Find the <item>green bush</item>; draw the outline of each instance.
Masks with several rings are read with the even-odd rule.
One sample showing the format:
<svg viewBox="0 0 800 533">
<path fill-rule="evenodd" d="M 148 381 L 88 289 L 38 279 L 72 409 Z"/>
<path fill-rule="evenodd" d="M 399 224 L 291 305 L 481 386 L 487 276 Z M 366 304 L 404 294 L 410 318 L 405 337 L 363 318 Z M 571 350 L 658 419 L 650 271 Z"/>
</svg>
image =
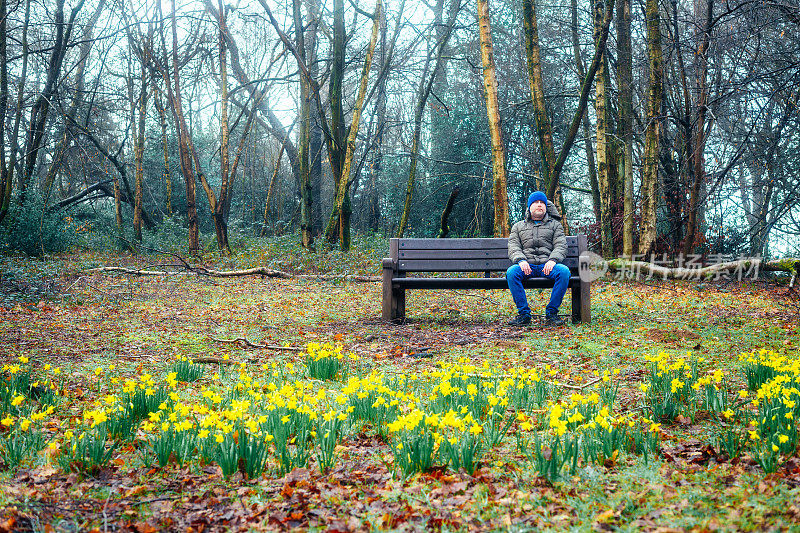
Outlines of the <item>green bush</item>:
<svg viewBox="0 0 800 533">
<path fill-rule="evenodd" d="M 146 246 L 160 250 L 185 254 L 188 250 L 189 236 L 189 232 L 188 228 L 185 224 L 185 220 L 178 217 L 165 217 L 161 223 L 156 225 L 153 231 L 146 232 L 145 237 L 145 242 Z"/>
<path fill-rule="evenodd" d="M 62 211 L 45 209 L 43 200 L 38 193 L 30 192 L 22 206 L 12 201 L 7 217 L 0 226 L 0 251 L 20 252 L 30 256 L 39 256 L 62 252 L 72 247 L 75 241 L 75 232 L 71 225 L 71 219 Z"/>
<path fill-rule="evenodd" d="M 123 242 L 117 239 L 118 235 L 115 218 L 113 202 L 111 205 L 105 204 L 90 205 L 86 204 L 80 204 L 70 208 L 70 215 L 75 224 L 76 236 L 76 246 L 88 250 L 101 251 L 127 249 Z"/>
</svg>

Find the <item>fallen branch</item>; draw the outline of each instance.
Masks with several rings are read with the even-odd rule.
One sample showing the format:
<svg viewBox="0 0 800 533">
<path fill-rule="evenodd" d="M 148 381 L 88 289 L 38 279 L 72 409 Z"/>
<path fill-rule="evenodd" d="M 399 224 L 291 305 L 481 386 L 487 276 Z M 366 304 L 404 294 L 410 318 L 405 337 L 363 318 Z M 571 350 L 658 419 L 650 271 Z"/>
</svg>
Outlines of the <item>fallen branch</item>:
<svg viewBox="0 0 800 533">
<path fill-rule="evenodd" d="M 577 385 L 571 385 L 563 383 L 556 383 L 556 385 L 572 390 L 582 391 L 584 389 L 601 381 L 601 378 L 597 378 L 592 381 L 579 386 Z"/>
<path fill-rule="evenodd" d="M 212 357 L 208 356 L 209 357 L 201 357 L 193 358 L 192 361 L 195 364 L 203 363 L 210 364 L 238 364 L 234 361 L 229 359 L 228 360 L 216 357 Z"/>
<path fill-rule="evenodd" d="M 284 279 L 307 279 L 321 281 L 344 281 L 367 282 L 378 282 L 382 280 L 379 276 L 343 275 L 310 275 L 306 274 L 298 275 L 262 267 L 257 267 L 249 269 L 224 271 L 198 266 L 179 266 L 180 270 L 150 270 L 145 268 L 137 269 L 110 266 L 88 269 L 87 272 L 92 273 L 113 272 L 141 276 L 164 276 L 182 273 L 192 273 L 205 276 L 222 278 L 229 277 L 239 277 L 255 275 Z"/>
<path fill-rule="evenodd" d="M 209 335 L 212 340 L 225 343 L 241 343 L 246 347 L 264 349 L 283 351 L 291 351 L 300 352 L 305 351 L 305 348 L 297 347 L 273 345 L 253 343 L 253 342 L 244 337 L 240 337 L 233 339 L 228 339 L 216 338 Z"/>
<path fill-rule="evenodd" d="M 144 276 L 161 276 L 172 275 L 181 272 L 175 271 L 149 270 L 143 269 L 130 269 L 122 267 L 100 267 L 96 268 L 88 269 L 85 271 L 89 273 L 108 272 L 118 272 L 128 274 Z"/>
<path fill-rule="evenodd" d="M 82 280 L 88 279 L 87 278 L 86 276 L 79 276 L 72 284 L 63 291 L 65 293 L 69 293 L 69 292 L 76 284 Z M 91 285 L 90 282 L 89 285 Z"/>
<path fill-rule="evenodd" d="M 677 267 L 663 266 L 654 262 L 638 261 L 618 258 L 607 261 L 608 271 L 626 273 L 635 278 L 640 276 L 657 277 L 664 279 L 676 279 L 709 280 L 722 278 L 727 275 L 731 277 L 738 276 L 742 279 L 752 276 L 754 280 L 760 271 L 780 271 L 792 273 L 792 283 L 800 268 L 800 258 L 787 258 L 764 261 L 759 258 L 749 258 L 703 266 L 699 264 L 695 267 L 693 265 Z"/>
</svg>

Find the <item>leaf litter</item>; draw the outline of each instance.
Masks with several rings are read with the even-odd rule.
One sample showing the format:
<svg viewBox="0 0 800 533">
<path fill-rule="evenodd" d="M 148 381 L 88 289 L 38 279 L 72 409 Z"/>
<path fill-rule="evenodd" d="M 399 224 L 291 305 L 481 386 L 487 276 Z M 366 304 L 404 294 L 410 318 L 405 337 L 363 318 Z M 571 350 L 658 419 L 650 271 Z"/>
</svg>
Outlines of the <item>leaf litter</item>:
<svg viewBox="0 0 800 533">
<path fill-rule="evenodd" d="M 689 349 L 718 364 L 732 367 L 737 354 L 757 348 L 792 350 L 797 340 L 797 317 L 783 293 L 744 285 L 699 293 L 687 284 L 642 285 L 599 283 L 595 286 L 593 324 L 555 329 L 512 329 L 504 325 L 512 306 L 505 291 L 490 291 L 488 296 L 454 291 L 419 291 L 408 294 L 408 322 L 394 325 L 380 320 L 380 285 L 249 278 L 208 282 L 186 277 L 135 279 L 93 275 L 72 284 L 70 295 L 0 309 L 0 362 L 7 364 L 23 353 L 41 369 L 45 363 L 65 369 L 65 396 L 60 407 L 62 417 L 76 417 L 98 399 L 103 383 L 93 370 L 115 364 L 119 376 L 164 372 L 176 354 L 241 361 L 301 363 L 299 355 L 212 341 L 211 337 L 246 338 L 261 344 L 303 347 L 309 342 L 340 342 L 373 367 L 400 374 L 417 373 L 465 357 L 477 364 L 560 368 L 578 386 L 610 368 L 620 368 L 620 403 L 633 411 L 638 408 L 646 355 L 662 350 Z M 659 459 L 648 467 L 630 459 L 587 468 L 577 476 L 551 484 L 534 473 L 515 450 L 505 446 L 491 452 L 474 475 L 438 469 L 403 480 L 392 473 L 387 442 L 368 430 L 342 441 L 338 462 L 326 475 L 313 467 L 295 469 L 282 476 L 270 471 L 250 481 L 238 473 L 226 479 L 216 464 L 144 468 L 131 450 L 119 449 L 111 463 L 93 476 L 63 472 L 43 453 L 15 471 L 5 469 L 0 477 L 0 531 L 96 529 L 138 531 L 177 529 L 200 531 L 233 529 L 272 530 L 304 529 L 342 531 L 438 529 L 449 530 L 522 528 L 643 529 L 794 528 L 800 523 L 797 502 L 800 464 L 792 457 L 774 474 L 764 475 L 749 457 L 731 461 L 711 445 L 705 419 L 680 419 L 663 429 Z M 549 294 L 532 291 L 531 303 L 542 308 Z"/>
</svg>

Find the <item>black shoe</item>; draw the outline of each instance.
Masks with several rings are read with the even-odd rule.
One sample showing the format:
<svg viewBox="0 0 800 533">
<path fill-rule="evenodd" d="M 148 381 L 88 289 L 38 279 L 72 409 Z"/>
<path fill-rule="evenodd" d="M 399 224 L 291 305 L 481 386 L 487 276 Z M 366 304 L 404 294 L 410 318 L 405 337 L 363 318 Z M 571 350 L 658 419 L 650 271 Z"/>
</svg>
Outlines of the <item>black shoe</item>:
<svg viewBox="0 0 800 533">
<path fill-rule="evenodd" d="M 531 319 L 530 315 L 520 314 L 508 321 L 508 325 L 518 327 L 519 327 L 531 324 Z"/>
<path fill-rule="evenodd" d="M 545 325 L 549 327 L 557 327 L 562 326 L 567 323 L 556 314 L 553 315 L 549 315 L 545 317 Z"/>
</svg>

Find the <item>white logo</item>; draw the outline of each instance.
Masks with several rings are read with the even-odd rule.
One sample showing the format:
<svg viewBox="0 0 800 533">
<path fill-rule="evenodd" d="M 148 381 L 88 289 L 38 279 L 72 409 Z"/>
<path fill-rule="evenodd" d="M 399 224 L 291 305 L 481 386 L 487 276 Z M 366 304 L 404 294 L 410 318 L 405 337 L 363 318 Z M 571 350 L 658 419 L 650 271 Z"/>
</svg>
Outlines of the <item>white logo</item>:
<svg viewBox="0 0 800 533">
<path fill-rule="evenodd" d="M 599 255 L 590 251 L 583 251 L 579 257 L 579 276 L 583 282 L 592 282 L 604 276 L 609 267 L 608 262 Z"/>
</svg>

